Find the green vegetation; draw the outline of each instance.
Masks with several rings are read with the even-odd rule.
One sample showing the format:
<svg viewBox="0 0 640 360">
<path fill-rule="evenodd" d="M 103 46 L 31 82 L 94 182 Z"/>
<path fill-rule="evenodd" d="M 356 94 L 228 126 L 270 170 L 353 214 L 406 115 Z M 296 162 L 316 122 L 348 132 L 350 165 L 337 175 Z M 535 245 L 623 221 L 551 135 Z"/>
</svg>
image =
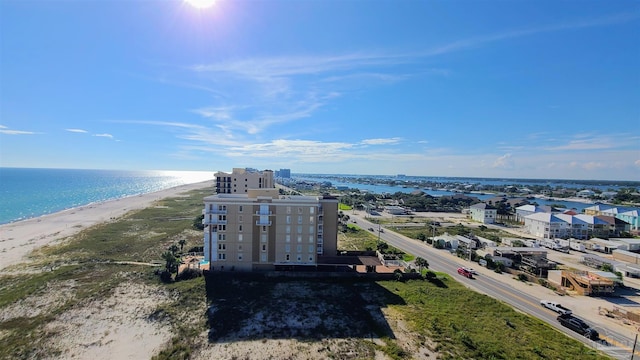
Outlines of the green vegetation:
<svg viewBox="0 0 640 360">
<path fill-rule="evenodd" d="M 431 272 L 434 281 L 415 280 L 370 282 L 357 279 L 298 279 L 265 277 L 259 274 L 220 274 L 207 278 L 207 292 L 213 311 L 209 312 L 210 339 L 231 338 L 242 332 L 248 339 L 269 339 L 294 338 L 303 341 L 318 341 L 329 338 L 356 338 L 357 358 L 373 358 L 373 349 L 380 350 L 394 359 L 410 358 L 421 347 L 440 354 L 441 359 L 563 359 L 567 358 L 602 359 L 606 357 L 566 336 L 560 336 L 556 330 L 539 320 L 519 313 L 508 306 L 487 296 L 473 292 L 444 274 Z M 394 337 L 395 320 L 390 323 L 380 314 L 389 312 L 409 326 L 411 342 Z M 382 342 L 373 343 L 368 340 L 374 336 L 380 338 Z"/>
<path fill-rule="evenodd" d="M 339 203 L 338 205 L 338 209 L 342 211 L 352 210 L 352 207 L 349 205 L 343 203 Z"/>
<path fill-rule="evenodd" d="M 2 340 L 0 359 L 41 358 L 59 355 L 55 345 L 48 341 L 55 330 L 47 329 L 46 325 L 64 312 L 79 306 L 85 306 L 91 301 L 108 298 L 119 285 L 126 283 L 136 283 L 159 286 L 159 278 L 153 273 L 157 269 L 152 263 L 162 264 L 162 254 L 173 248 L 178 261 L 180 245 L 187 248 L 201 246 L 202 232 L 193 229 L 193 220 L 202 210 L 202 198 L 210 194 L 210 190 L 189 191 L 188 196 L 165 199 L 146 209 L 128 214 L 119 219 L 84 230 L 61 245 L 43 247 L 33 254 L 29 265 L 20 267 L 17 275 L 0 275 L 0 308 L 5 309 L 15 303 L 54 294 L 55 300 L 42 311 L 33 316 L 22 315 L 0 322 L 0 336 Z M 182 334 L 197 336 L 206 322 L 200 316 L 184 323 L 179 321 L 189 314 L 201 314 L 205 303 L 204 296 L 193 296 L 198 293 L 204 294 L 204 281 L 201 277 L 192 280 L 163 285 L 172 291 L 172 296 L 149 318 L 169 321 L 176 330 L 177 343 L 189 342 Z M 69 292 L 68 296 L 56 295 L 65 291 Z M 176 263 L 171 263 L 174 271 Z"/>
</svg>

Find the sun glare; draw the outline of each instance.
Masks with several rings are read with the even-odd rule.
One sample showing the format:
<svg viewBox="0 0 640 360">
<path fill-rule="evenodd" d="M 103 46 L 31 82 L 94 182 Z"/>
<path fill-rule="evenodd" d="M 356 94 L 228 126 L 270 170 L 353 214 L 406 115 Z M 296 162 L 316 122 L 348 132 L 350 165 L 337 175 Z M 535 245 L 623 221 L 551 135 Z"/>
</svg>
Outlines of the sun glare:
<svg viewBox="0 0 640 360">
<path fill-rule="evenodd" d="M 212 6 L 215 4 L 216 0 L 183 0 L 187 3 L 196 8 L 201 9 L 207 8 Z"/>
</svg>

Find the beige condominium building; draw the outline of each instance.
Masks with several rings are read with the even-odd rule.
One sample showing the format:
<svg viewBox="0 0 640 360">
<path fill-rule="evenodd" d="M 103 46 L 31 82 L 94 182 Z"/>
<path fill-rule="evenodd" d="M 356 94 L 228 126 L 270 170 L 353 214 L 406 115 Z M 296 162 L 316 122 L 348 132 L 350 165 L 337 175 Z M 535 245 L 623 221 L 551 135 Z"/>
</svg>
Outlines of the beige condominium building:
<svg viewBox="0 0 640 360">
<path fill-rule="evenodd" d="M 211 270 L 218 271 L 236 270 L 240 271 L 263 270 L 274 270 L 280 267 L 296 268 L 301 267 L 315 267 L 322 256 L 335 256 L 337 252 L 337 237 L 338 203 L 336 198 L 328 196 L 306 196 L 280 195 L 278 189 L 272 187 L 254 189 L 248 188 L 246 193 L 220 193 L 204 198 L 204 247 L 205 261 L 209 262 Z"/>
<path fill-rule="evenodd" d="M 218 172 L 215 173 L 216 193 L 219 194 L 223 193 L 230 194 L 243 194 L 247 193 L 249 189 L 272 188 L 275 188 L 273 171 L 269 170 L 260 171 L 248 168 L 234 168 L 232 173 Z"/>
</svg>

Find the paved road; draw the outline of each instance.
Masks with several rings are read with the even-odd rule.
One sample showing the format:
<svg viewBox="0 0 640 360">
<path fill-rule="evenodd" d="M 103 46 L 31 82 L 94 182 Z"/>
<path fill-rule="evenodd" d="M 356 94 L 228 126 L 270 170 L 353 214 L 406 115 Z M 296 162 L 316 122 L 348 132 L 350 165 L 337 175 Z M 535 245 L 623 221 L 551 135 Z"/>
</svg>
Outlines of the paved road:
<svg viewBox="0 0 640 360">
<path fill-rule="evenodd" d="M 540 306 L 538 298 L 523 292 L 508 285 L 508 281 L 502 281 L 489 276 L 476 276 L 472 279 L 468 279 L 457 274 L 457 268 L 463 266 L 469 266 L 469 263 L 451 254 L 445 250 L 439 250 L 419 241 L 411 239 L 387 229 L 383 233 L 379 233 L 380 238 L 389 244 L 408 253 L 427 259 L 431 269 L 440 272 L 444 272 L 459 280 L 469 288 L 488 295 L 502 301 L 523 312 L 541 319 L 569 336 L 582 342 L 591 347 L 596 348 L 617 359 L 630 359 L 634 339 L 630 339 L 614 330 L 591 324 L 601 334 L 601 338 L 607 343 L 598 343 L 590 340 L 560 325 L 556 318 L 556 313 Z M 357 222 L 360 227 L 378 229 L 378 225 L 365 220 L 364 215 L 350 215 L 357 218 Z M 636 356 L 640 356 L 640 351 L 636 350 Z M 504 274 L 505 280 L 510 275 Z"/>
</svg>

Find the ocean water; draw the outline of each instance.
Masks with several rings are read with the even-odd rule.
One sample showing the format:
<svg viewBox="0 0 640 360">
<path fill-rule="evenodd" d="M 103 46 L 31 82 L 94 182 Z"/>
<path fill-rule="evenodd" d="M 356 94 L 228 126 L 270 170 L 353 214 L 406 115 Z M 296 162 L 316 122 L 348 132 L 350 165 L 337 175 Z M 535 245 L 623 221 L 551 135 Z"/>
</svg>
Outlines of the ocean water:
<svg viewBox="0 0 640 360">
<path fill-rule="evenodd" d="M 153 192 L 176 186 L 209 180 L 213 180 L 213 172 L 179 171 L 122 171 L 100 170 L 58 169 L 9 168 L 0 168 L 0 224 L 36 217 L 92 203 Z"/>
</svg>

